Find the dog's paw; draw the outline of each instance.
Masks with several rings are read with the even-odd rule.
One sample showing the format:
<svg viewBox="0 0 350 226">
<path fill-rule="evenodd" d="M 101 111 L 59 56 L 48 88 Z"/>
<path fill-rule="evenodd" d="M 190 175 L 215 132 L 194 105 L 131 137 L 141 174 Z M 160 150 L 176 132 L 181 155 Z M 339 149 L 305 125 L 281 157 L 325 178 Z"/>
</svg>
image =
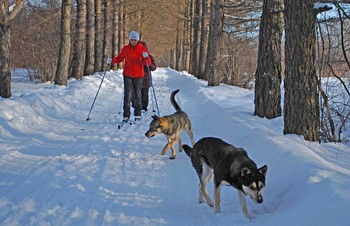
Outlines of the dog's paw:
<svg viewBox="0 0 350 226">
<path fill-rule="evenodd" d="M 216 214 L 221 212 L 221 208 L 215 208 L 214 214 L 215 213 Z"/>
<path fill-rule="evenodd" d="M 242 211 L 248 219 L 252 220 L 254 218 L 249 212 L 247 208 L 243 208 Z"/>
<path fill-rule="evenodd" d="M 175 160 L 176 159 L 176 155 L 174 156 L 169 157 L 170 160 Z"/>
<path fill-rule="evenodd" d="M 210 207 L 214 207 L 214 204 L 211 200 L 208 202 L 207 203 Z M 219 209 L 220 211 L 220 208 Z"/>
<path fill-rule="evenodd" d="M 249 220 L 253 220 L 255 218 L 253 216 L 248 213 L 249 214 L 245 214 L 245 215 Z"/>
</svg>

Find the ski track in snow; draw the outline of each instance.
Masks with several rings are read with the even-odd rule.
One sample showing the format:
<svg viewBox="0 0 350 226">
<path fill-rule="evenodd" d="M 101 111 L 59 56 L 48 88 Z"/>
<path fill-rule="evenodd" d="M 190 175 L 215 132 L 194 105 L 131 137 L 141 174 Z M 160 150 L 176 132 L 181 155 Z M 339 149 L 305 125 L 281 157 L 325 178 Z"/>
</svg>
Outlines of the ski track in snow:
<svg viewBox="0 0 350 226">
<path fill-rule="evenodd" d="M 248 208 L 255 219 L 247 220 L 241 210 L 235 189 L 225 187 L 221 189 L 222 213 L 216 214 L 206 203 L 198 204 L 198 179 L 188 157 L 182 152 L 177 152 L 177 160 L 169 160 L 170 151 L 164 156 L 159 155 L 167 140 L 162 134 L 149 139 L 145 135 L 152 115 L 156 113 L 156 105 L 150 99 L 148 112 L 144 114 L 141 122 L 135 125 L 127 125 L 118 131 L 117 125 L 122 117 L 121 111 L 122 79 L 120 72 L 108 72 L 90 117 L 92 121 L 86 121 L 86 117 L 100 82 L 102 75 L 87 76 L 81 81 L 70 80 L 68 87 L 53 87 L 50 83 L 38 84 L 17 82 L 13 84 L 13 98 L 0 100 L 7 107 L 0 111 L 0 225 L 209 225 L 300 225 L 312 222 L 318 225 L 327 225 L 337 218 L 340 226 L 346 220 L 338 215 L 328 220 L 313 216 L 303 221 L 303 212 L 318 198 L 311 195 L 319 186 L 336 187 L 334 195 L 320 192 L 330 204 L 333 198 L 341 196 L 347 201 L 338 202 L 340 208 L 349 207 L 349 188 L 343 185 L 349 185 L 349 147 L 344 146 L 309 144 L 309 148 L 299 136 L 282 136 L 281 119 L 267 120 L 252 116 L 253 92 L 229 86 L 207 87 L 204 81 L 198 80 L 184 72 L 180 73 L 167 68 L 160 68 L 154 73 L 153 82 L 161 115 L 173 114 L 174 110 L 169 101 L 170 93 L 179 87 L 180 91 L 175 97 L 181 108 L 190 115 L 196 141 L 207 135 L 219 137 L 239 147 L 244 147 L 259 167 L 265 163 L 269 166 L 264 204 L 256 205 L 247 196 Z M 191 144 L 187 134 L 183 133 L 181 137 L 184 144 Z M 288 214 L 295 208 L 300 210 L 293 210 L 299 220 L 295 220 Z M 325 147 L 332 148 L 339 153 L 330 154 Z M 231 92 L 234 98 L 230 98 L 219 93 Z M 299 208 L 304 200 L 309 200 L 305 207 Z M 213 198 L 212 181 L 208 189 Z M 341 162 L 336 160 L 339 155 L 343 156 Z M 241 99 L 249 99 L 242 104 Z"/>
</svg>

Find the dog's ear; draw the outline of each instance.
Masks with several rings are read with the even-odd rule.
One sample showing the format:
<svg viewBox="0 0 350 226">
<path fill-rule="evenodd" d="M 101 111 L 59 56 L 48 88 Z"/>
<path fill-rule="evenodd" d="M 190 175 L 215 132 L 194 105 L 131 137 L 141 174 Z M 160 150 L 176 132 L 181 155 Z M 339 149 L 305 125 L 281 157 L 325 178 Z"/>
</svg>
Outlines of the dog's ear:
<svg viewBox="0 0 350 226">
<path fill-rule="evenodd" d="M 162 128 L 166 127 L 167 123 L 167 121 L 163 118 L 159 118 L 159 120 L 160 124 L 159 124 Z"/>
<path fill-rule="evenodd" d="M 251 170 L 247 167 L 245 167 L 241 169 L 241 176 L 246 176 L 250 174 L 251 174 Z"/>
<path fill-rule="evenodd" d="M 258 170 L 259 173 L 264 175 L 265 176 L 266 176 L 267 170 L 267 165 L 265 165 L 260 168 Z"/>
<path fill-rule="evenodd" d="M 156 120 L 160 118 L 156 115 L 154 115 L 152 116 L 151 117 Z"/>
</svg>

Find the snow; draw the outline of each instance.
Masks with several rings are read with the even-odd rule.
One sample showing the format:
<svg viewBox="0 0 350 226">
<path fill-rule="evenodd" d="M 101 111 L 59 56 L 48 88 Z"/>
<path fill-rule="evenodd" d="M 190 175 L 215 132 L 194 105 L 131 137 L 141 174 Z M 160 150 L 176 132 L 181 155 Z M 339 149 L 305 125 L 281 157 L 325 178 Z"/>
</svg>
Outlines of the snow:
<svg viewBox="0 0 350 226">
<path fill-rule="evenodd" d="M 242 213 L 236 190 L 228 186 L 221 189 L 221 213 L 215 214 L 214 209 L 205 204 L 198 204 L 198 179 L 189 159 L 184 152 L 178 152 L 176 160 L 169 160 L 170 151 L 164 156 L 159 155 L 167 140 L 161 135 L 148 139 L 145 135 L 154 112 L 147 112 L 139 124 L 117 129 L 117 123 L 121 121 L 122 76 L 121 71 L 107 72 L 90 117 L 91 121 L 85 121 L 104 73 L 84 77 L 81 81 L 69 80 L 68 86 L 56 86 L 51 83 L 33 83 L 21 75 L 21 71 L 13 75 L 12 91 L 13 97 L 0 100 L 0 225 L 150 225 L 270 225 L 348 225 L 348 212 L 350 205 L 350 146 L 346 143 L 334 143 L 322 144 L 306 141 L 298 135 L 283 135 L 283 117 L 270 120 L 253 116 L 255 92 L 231 86 L 208 87 L 206 83 L 185 72 L 178 72 L 168 68 L 159 68 L 153 74 L 154 86 L 161 115 L 172 114 L 174 110 L 169 101 L 170 93 L 177 88 L 181 90 L 175 97 L 183 110 L 187 112 L 192 122 L 196 141 L 205 136 L 215 136 L 246 150 L 259 167 L 267 163 L 268 167 L 263 204 L 256 204 L 247 197 L 248 209 L 254 217 L 251 221 Z M 182 137 L 183 143 L 190 144 L 189 137 L 183 132 Z M 211 181 L 209 191 L 213 199 L 213 185 Z"/>
<path fill-rule="evenodd" d="M 329 5 L 331 4 L 324 3 L 316 2 L 314 4 L 314 9 L 319 9 L 331 7 L 331 8 L 333 7 Z"/>
</svg>

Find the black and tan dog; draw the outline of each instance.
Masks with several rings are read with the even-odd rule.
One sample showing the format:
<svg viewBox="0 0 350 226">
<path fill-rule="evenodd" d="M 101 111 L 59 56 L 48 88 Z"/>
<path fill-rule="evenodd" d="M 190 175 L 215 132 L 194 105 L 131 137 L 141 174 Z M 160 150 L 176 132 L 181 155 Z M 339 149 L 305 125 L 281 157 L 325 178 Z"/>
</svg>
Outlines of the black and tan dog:
<svg viewBox="0 0 350 226">
<path fill-rule="evenodd" d="M 220 212 L 220 190 L 225 181 L 230 186 L 235 187 L 238 191 L 239 198 L 243 213 L 249 218 L 251 217 L 248 211 L 245 196 L 249 195 L 254 202 L 259 203 L 263 203 L 262 191 L 265 185 L 265 178 L 267 171 L 267 166 L 265 165 L 258 169 L 256 165 L 248 156 L 245 150 L 241 148 L 237 148 L 217 138 L 210 137 L 206 138 L 203 138 L 194 145 L 193 149 L 187 145 L 182 145 L 186 153 L 191 159 L 192 164 L 198 175 L 200 181 L 199 198 L 199 202 L 202 203 L 204 197 L 209 206 L 214 207 L 212 200 L 208 194 L 207 187 L 208 182 L 214 174 L 214 186 L 215 212 Z"/>
<path fill-rule="evenodd" d="M 171 148 L 172 152 L 170 159 L 176 159 L 176 152 L 174 146 L 177 141 L 179 145 L 179 151 L 182 151 L 182 143 L 180 135 L 181 131 L 184 130 L 188 133 L 192 143 L 194 146 L 193 132 L 191 127 L 191 123 L 189 119 L 187 114 L 181 109 L 175 100 L 175 96 L 180 90 L 176 90 L 171 93 L 170 99 L 171 105 L 175 108 L 176 112 L 173 114 L 161 117 L 154 115 L 152 117 L 153 119 L 148 130 L 145 135 L 149 138 L 154 136 L 158 134 L 163 134 L 167 137 L 168 142 L 162 150 L 161 155 L 165 155 L 168 149 Z"/>
</svg>

